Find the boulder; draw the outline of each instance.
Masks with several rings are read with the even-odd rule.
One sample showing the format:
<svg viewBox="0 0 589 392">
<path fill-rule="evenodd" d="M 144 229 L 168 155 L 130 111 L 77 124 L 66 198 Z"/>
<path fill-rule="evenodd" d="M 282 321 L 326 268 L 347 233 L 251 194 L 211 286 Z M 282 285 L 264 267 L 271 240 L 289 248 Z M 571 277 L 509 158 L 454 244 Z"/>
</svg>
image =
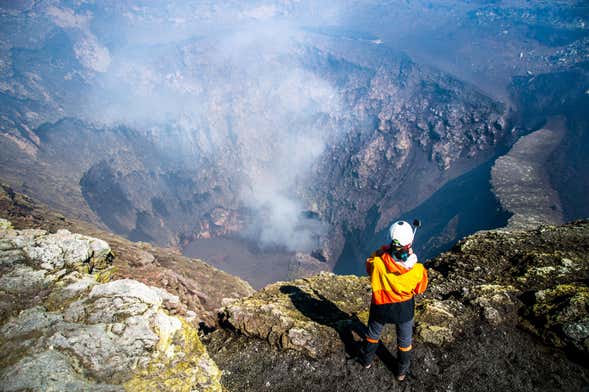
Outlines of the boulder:
<svg viewBox="0 0 589 392">
<path fill-rule="evenodd" d="M 369 284 L 367 279 L 353 276 L 337 276 L 331 273 L 323 272 L 317 276 L 288 282 L 277 282 L 244 299 L 235 300 L 225 306 L 222 311 L 225 321 L 233 327 L 245 335 L 267 340 L 272 345 L 281 349 L 292 349 L 303 352 L 312 357 L 317 358 L 342 349 L 343 345 L 339 335 L 360 327 L 359 315 L 366 316 L 370 298 Z"/>
<path fill-rule="evenodd" d="M 2 317 L 0 321 L 0 350 L 6 354 L 0 361 L 0 382 L 3 390 L 65 391 L 82 390 L 112 391 L 127 390 L 192 390 L 221 391 L 219 370 L 200 341 L 195 327 L 179 317 L 170 315 L 167 310 L 179 304 L 179 298 L 161 289 L 128 279 L 100 283 L 112 259 L 112 254 L 107 243 L 101 240 L 61 230 L 54 234 L 38 231 L 17 231 L 4 222 L 0 231 L 0 256 L 5 260 L 0 271 L 0 286 Z"/>
</svg>

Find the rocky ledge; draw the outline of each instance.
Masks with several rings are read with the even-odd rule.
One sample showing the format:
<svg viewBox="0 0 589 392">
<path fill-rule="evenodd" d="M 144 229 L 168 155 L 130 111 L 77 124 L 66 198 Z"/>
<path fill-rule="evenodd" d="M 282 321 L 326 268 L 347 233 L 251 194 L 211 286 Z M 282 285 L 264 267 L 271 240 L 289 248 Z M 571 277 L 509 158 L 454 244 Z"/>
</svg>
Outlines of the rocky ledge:
<svg viewBox="0 0 589 392">
<path fill-rule="evenodd" d="M 43 204 L 13 190 L 4 184 L 0 184 L 0 217 L 11 221 L 15 228 L 22 229 L 32 228 L 53 231 L 63 229 L 106 240 L 117 257 L 113 260 L 112 279 L 133 279 L 150 286 L 157 286 L 179 297 L 178 312 L 183 315 L 196 315 L 197 321 L 213 327 L 216 323 L 216 309 L 220 307 L 223 298 L 242 297 L 252 294 L 254 290 L 247 282 L 213 267 L 200 260 L 185 257 L 173 249 L 161 248 L 142 242 L 133 242 L 111 233 L 104 231 L 89 223 L 65 217 L 51 210 Z"/>
<path fill-rule="evenodd" d="M 0 389 L 4 391 L 40 390 L 47 391 L 183 390 L 216 391 L 221 390 L 219 370 L 207 353 L 194 326 L 187 320 L 175 314 L 180 306 L 179 298 L 162 289 L 128 279 L 111 281 L 113 254 L 108 244 L 102 240 L 62 230 L 52 233 L 40 229 L 15 230 L 7 220 L 0 219 L 0 350 L 3 354 L 0 360 Z"/>
<path fill-rule="evenodd" d="M 224 371 L 221 382 L 231 390 L 404 390 L 555 390 L 565 388 L 577 391 L 589 383 L 589 290 L 589 221 L 581 221 L 561 226 L 544 226 L 532 231 L 504 230 L 478 233 L 459 242 L 454 249 L 429 262 L 430 285 L 426 294 L 417 300 L 413 375 L 405 386 L 393 382 L 394 354 L 395 328 L 386 329 L 379 352 L 379 362 L 367 372 L 351 359 L 357 354 L 367 321 L 370 290 L 367 278 L 322 273 L 315 277 L 273 284 L 247 298 L 227 301 L 221 315 L 223 328 L 207 336 L 205 342 L 212 357 Z"/>
<path fill-rule="evenodd" d="M 287 282 L 280 282 L 270 285 L 251 296 L 242 300 L 230 300 L 223 310 L 222 322 L 246 336 L 262 338 L 278 349 L 292 349 L 300 351 L 313 358 L 319 358 L 329 354 L 341 351 L 348 338 L 353 339 L 353 333 L 362 333 L 363 327 L 362 321 L 367 322 L 370 290 L 368 279 L 352 276 L 339 276 L 326 272 L 321 272 L 318 276 Z M 342 335 L 349 332 L 347 339 Z"/>
<path fill-rule="evenodd" d="M 432 262 L 431 301 L 458 301 L 475 311 L 473 317 L 478 317 L 494 326 L 507 325 L 518 326 L 538 337 L 547 345 L 563 348 L 571 355 L 589 360 L 589 221 L 578 221 L 567 225 L 557 226 L 541 226 L 535 230 L 525 231 L 503 230 L 481 233 L 467 238 L 458 243 L 452 252 L 441 255 Z M 463 313 L 454 311 L 455 318 Z M 424 301 L 426 309 L 429 301 Z"/>
</svg>

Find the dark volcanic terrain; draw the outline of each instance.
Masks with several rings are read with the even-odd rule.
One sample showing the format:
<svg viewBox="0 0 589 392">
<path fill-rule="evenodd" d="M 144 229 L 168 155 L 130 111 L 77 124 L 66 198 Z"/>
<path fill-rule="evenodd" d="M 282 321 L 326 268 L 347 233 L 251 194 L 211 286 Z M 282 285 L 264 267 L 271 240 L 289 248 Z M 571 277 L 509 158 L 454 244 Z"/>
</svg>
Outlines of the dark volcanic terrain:
<svg viewBox="0 0 589 392">
<path fill-rule="evenodd" d="M 0 353 L 0 390 L 193 391 L 531 391 L 575 391 L 589 388 L 589 111 L 589 8 L 586 1 L 417 1 L 336 0 L 122 1 L 0 1 Z M 413 371 L 404 383 L 395 382 L 394 329 L 385 330 L 376 363 L 367 371 L 355 362 L 368 320 L 370 289 L 362 261 L 387 239 L 387 228 L 393 220 L 421 218 L 424 224 L 415 237 L 415 250 L 430 272 L 429 289 L 416 300 Z"/>
<path fill-rule="evenodd" d="M 395 382 L 394 328 L 386 329 L 375 365 L 367 371 L 350 358 L 357 354 L 367 321 L 371 287 L 367 279 L 323 273 L 313 277 L 270 285 L 249 297 L 229 303 L 224 309 L 225 328 L 207 335 L 204 341 L 212 357 L 224 371 L 222 383 L 232 390 L 254 391 L 263 389 L 280 391 L 417 390 L 487 391 L 492 390 L 529 391 L 583 390 L 589 384 L 587 312 L 589 308 L 588 286 L 589 222 L 582 221 L 562 226 L 544 226 L 532 231 L 507 230 L 483 232 L 463 239 L 451 251 L 440 255 L 428 264 L 430 279 L 429 290 L 417 300 L 413 371 L 407 383 Z"/>
</svg>

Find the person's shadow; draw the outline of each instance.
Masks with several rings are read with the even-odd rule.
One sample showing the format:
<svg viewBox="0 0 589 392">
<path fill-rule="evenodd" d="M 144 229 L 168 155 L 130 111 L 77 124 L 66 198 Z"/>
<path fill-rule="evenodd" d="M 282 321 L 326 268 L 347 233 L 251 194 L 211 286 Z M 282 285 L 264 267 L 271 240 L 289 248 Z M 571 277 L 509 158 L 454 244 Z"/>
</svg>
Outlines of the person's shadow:
<svg viewBox="0 0 589 392">
<path fill-rule="evenodd" d="M 281 292 L 289 296 L 293 304 L 301 313 L 315 322 L 333 328 L 338 334 L 343 343 L 349 360 L 356 359 L 360 356 L 362 341 L 365 337 L 368 328 L 361 322 L 355 314 L 351 315 L 341 310 L 332 302 L 326 298 L 315 289 L 312 295 L 293 285 L 285 285 L 279 288 Z M 377 355 L 390 371 L 396 371 L 397 360 L 384 345 L 380 343 L 377 353 Z M 362 340 L 359 341 L 354 338 L 354 331 Z"/>
</svg>

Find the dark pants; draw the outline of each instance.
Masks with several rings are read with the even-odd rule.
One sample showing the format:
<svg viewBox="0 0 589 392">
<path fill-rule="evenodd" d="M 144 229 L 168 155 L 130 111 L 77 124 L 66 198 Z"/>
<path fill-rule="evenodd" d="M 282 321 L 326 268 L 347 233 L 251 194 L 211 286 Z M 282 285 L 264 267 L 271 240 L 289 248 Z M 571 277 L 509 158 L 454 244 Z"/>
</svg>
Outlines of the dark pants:
<svg viewBox="0 0 589 392">
<path fill-rule="evenodd" d="M 409 371 L 412 346 L 413 318 L 408 321 L 400 323 L 395 323 L 396 328 L 397 342 L 399 369 L 398 368 L 399 374 L 405 374 Z M 361 361 L 365 364 L 371 363 L 374 359 L 378 346 L 380 337 L 384 328 L 385 324 L 376 320 L 371 317 L 368 324 L 368 330 L 361 355 Z"/>
</svg>

